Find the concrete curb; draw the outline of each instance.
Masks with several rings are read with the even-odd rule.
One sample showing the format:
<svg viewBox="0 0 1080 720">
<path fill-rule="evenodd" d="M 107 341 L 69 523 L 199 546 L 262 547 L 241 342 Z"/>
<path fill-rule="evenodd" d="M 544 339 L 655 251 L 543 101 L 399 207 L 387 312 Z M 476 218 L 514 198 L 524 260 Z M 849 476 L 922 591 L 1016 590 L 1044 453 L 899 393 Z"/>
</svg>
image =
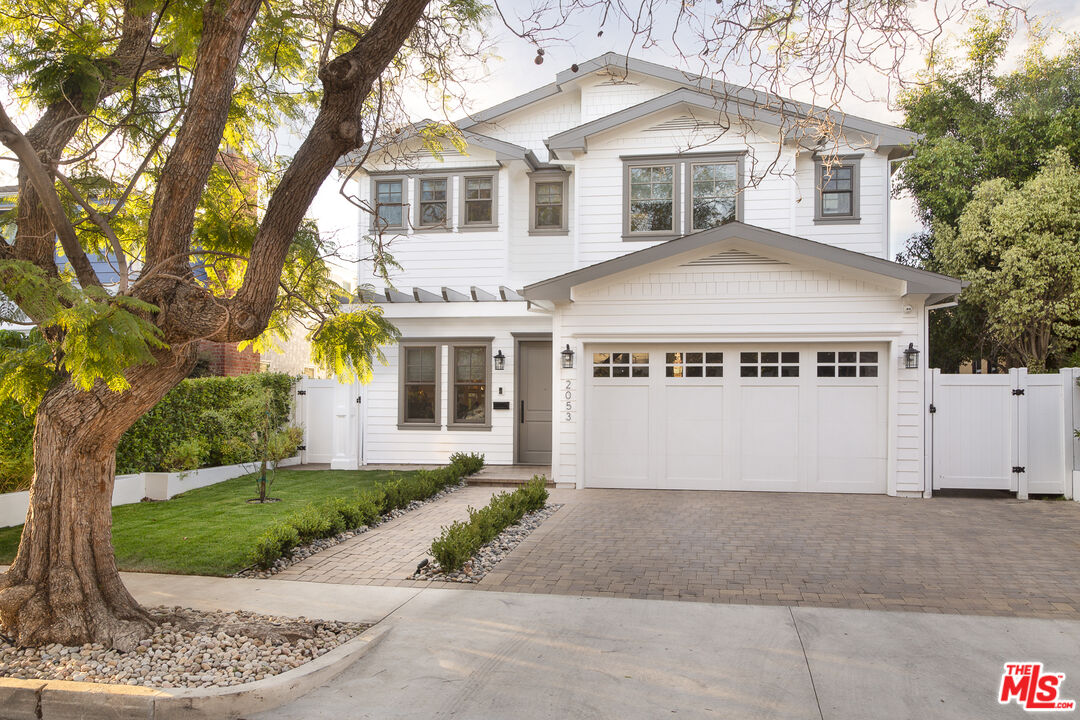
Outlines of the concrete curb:
<svg viewBox="0 0 1080 720">
<path fill-rule="evenodd" d="M 192 720 L 225 720 L 276 708 L 330 681 L 382 641 L 390 630 L 389 626 L 375 626 L 348 642 L 298 668 L 264 679 L 232 687 L 193 689 L 170 689 L 69 681 L 24 680 L 0 678 L 0 704 L 3 718 L 14 720 Z"/>
</svg>

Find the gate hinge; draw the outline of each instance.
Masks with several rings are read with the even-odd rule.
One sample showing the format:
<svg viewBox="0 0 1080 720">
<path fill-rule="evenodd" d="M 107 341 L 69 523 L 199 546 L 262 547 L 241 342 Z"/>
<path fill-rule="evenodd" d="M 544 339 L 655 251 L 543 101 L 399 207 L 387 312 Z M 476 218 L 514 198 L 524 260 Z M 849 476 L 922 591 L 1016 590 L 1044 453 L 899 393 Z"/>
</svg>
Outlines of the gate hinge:
<svg viewBox="0 0 1080 720">
<path fill-rule="evenodd" d="M 932 402 L 929 407 L 929 411 L 931 414 L 936 413 L 936 407 Z"/>
<path fill-rule="evenodd" d="M 306 451 L 306 445 L 300 445 L 296 448 L 300 451 Z"/>
<path fill-rule="evenodd" d="M 1015 473 L 1025 473 L 1027 469 L 1023 466 L 1013 466 L 1012 468 L 1012 472 Z"/>
<path fill-rule="evenodd" d="M 1019 389 L 1013 389 L 1012 391 L 1012 395 L 1017 396 L 1021 396 L 1025 395 L 1025 391 L 1026 390 L 1022 389 L 1017 388 Z"/>
<path fill-rule="evenodd" d="M 358 396 L 356 399 L 356 403 L 359 404 L 363 403 L 362 402 L 362 397 Z"/>
<path fill-rule="evenodd" d="M 297 393 L 297 395 L 304 396 L 308 393 L 307 392 L 306 390 L 298 390 Z"/>
</svg>

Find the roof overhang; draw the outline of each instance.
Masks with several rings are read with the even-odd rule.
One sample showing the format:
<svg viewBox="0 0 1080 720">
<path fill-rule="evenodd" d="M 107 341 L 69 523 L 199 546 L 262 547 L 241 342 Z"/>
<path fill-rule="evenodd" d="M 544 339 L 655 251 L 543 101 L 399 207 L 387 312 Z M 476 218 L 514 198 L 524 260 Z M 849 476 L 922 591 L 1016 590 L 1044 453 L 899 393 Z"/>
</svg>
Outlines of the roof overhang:
<svg viewBox="0 0 1080 720">
<path fill-rule="evenodd" d="M 503 162 L 517 160 L 525 162 L 532 170 L 542 165 L 532 151 L 522 146 L 468 130 L 459 130 L 467 146 L 473 146 L 492 151 L 497 161 Z M 417 138 L 425 127 L 432 125 L 432 121 L 421 121 L 390 137 L 379 140 L 374 145 L 368 144 L 341 157 L 335 166 L 339 169 L 345 169 L 353 167 L 372 154 Z"/>
<path fill-rule="evenodd" d="M 743 240 L 782 251 L 902 281 L 906 284 L 906 294 L 924 294 L 930 296 L 951 296 L 959 293 L 964 284 L 961 280 L 845 249 L 739 222 L 730 222 L 719 227 L 684 236 L 526 286 L 521 293 L 525 300 L 563 302 L 571 300 L 571 291 L 575 287 L 623 272 L 636 269 L 727 240 Z"/>
</svg>

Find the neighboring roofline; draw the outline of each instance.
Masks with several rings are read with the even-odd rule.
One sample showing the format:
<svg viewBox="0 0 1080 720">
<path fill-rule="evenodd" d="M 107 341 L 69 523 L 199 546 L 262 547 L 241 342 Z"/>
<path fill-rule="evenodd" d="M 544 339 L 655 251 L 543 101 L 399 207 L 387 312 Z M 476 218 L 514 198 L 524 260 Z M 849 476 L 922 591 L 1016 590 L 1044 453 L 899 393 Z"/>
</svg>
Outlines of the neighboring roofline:
<svg viewBox="0 0 1080 720">
<path fill-rule="evenodd" d="M 609 52 L 579 64 L 577 72 L 567 69 L 558 73 L 554 82 L 458 120 L 455 124 L 462 129 L 490 121 L 562 92 L 562 86 L 604 68 L 616 67 L 681 85 L 687 89 L 705 93 L 712 96 L 729 98 L 741 103 L 776 112 L 796 112 L 804 116 L 827 113 L 842 127 L 879 135 L 881 147 L 910 145 L 918 139 L 918 134 L 895 126 L 861 117 L 827 110 L 821 107 L 694 74 L 674 68 L 613 52 Z"/>
<path fill-rule="evenodd" d="M 497 160 L 522 160 L 533 170 L 542 164 L 531 150 L 515 144 L 475 132 L 459 128 L 467 144 L 494 151 Z M 410 125 L 392 138 L 375 146 L 373 153 L 416 137 L 422 128 L 433 123 L 428 119 Z M 369 151 L 370 143 L 339 158 L 336 167 L 341 169 L 355 166 Z"/>
<path fill-rule="evenodd" d="M 853 251 L 739 222 L 733 221 L 719 227 L 684 236 L 526 286 L 521 293 L 526 300 L 566 301 L 570 299 L 572 288 L 592 281 L 637 268 L 725 240 L 739 239 L 892 278 L 907 282 L 907 294 L 959 293 L 965 283 L 957 279 Z"/>
</svg>

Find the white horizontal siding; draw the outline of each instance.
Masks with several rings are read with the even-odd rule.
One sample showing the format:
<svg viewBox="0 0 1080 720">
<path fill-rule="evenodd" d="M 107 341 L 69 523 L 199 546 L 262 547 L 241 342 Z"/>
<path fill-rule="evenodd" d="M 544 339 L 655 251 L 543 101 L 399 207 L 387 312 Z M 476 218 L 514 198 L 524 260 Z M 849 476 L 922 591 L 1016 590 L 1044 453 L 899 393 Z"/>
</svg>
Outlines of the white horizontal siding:
<svg viewBox="0 0 1080 720">
<path fill-rule="evenodd" d="M 441 428 L 429 430 L 398 429 L 400 347 L 387 348 L 388 365 L 376 367 L 372 381 L 362 389 L 364 413 L 364 463 L 445 463 L 453 452 L 481 452 L 489 464 L 509 464 L 513 463 L 514 410 L 491 411 L 492 426 L 490 430 L 455 430 L 446 428 L 449 409 L 449 354 L 444 347 L 441 356 Z M 397 319 L 393 321 L 402 333 L 402 339 L 415 338 L 457 340 L 471 338 L 492 338 L 491 354 L 502 352 L 506 358 L 505 369 L 501 371 L 492 370 L 491 401 L 507 401 L 514 407 L 515 350 L 513 332 L 550 332 L 550 316 L 530 314 L 515 318 L 453 318 Z"/>
</svg>

